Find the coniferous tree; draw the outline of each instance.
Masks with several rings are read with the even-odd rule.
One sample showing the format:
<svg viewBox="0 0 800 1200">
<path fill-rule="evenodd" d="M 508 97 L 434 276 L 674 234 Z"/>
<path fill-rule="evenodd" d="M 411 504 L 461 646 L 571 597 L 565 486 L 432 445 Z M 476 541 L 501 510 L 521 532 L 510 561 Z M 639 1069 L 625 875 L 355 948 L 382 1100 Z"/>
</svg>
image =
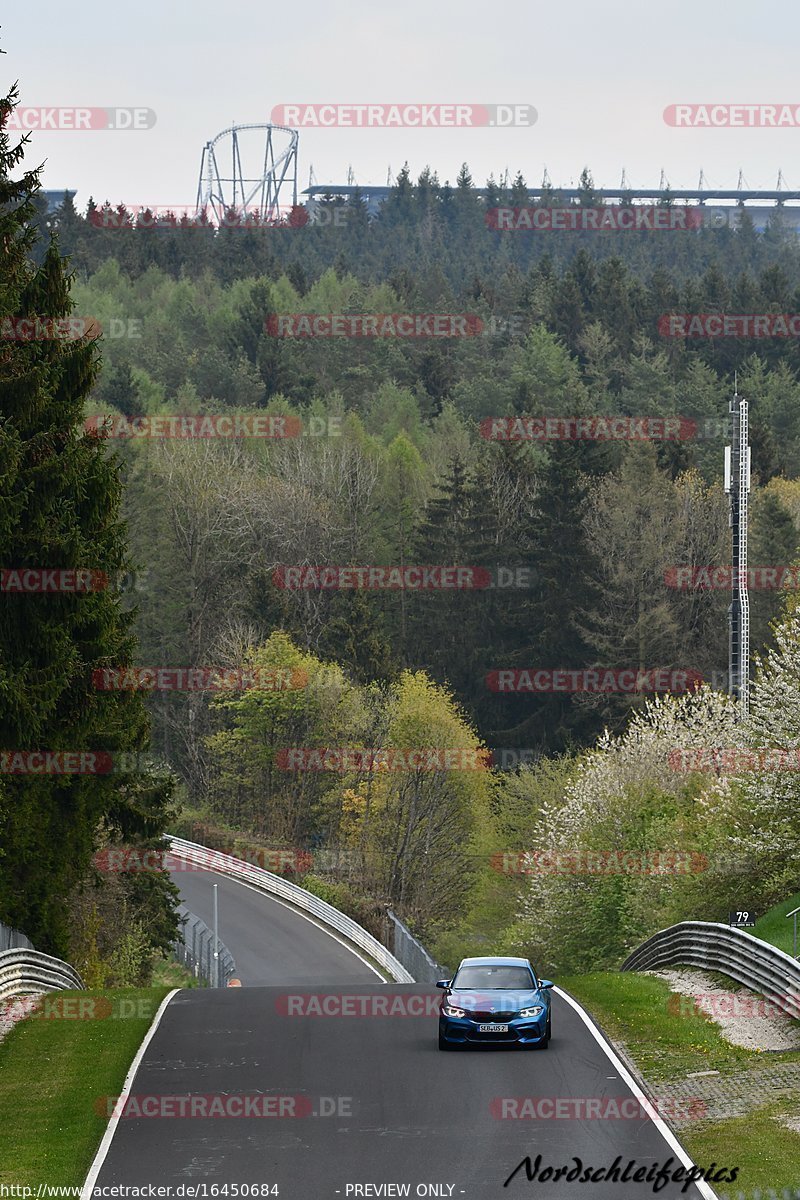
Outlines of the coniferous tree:
<svg viewBox="0 0 800 1200">
<path fill-rule="evenodd" d="M 594 577 L 594 557 L 587 540 L 581 519 L 588 497 L 588 470 L 597 452 L 579 443 L 561 441 L 552 444 L 546 465 L 540 474 L 538 491 L 525 534 L 530 550 L 530 561 L 535 573 L 534 584 L 520 610 L 515 647 L 504 666 L 523 670 L 550 669 L 584 669 L 594 662 L 594 650 L 585 633 L 586 619 L 597 599 Z M 589 735 L 597 722 L 591 710 L 576 702 L 572 694 L 555 692 L 547 694 L 523 694 L 497 697 L 497 718 L 492 736 L 496 744 L 545 748 L 552 754 Z"/>
<path fill-rule="evenodd" d="M 411 598 L 409 609 L 412 623 L 412 641 L 415 664 L 430 672 L 437 680 L 446 681 L 463 697 L 473 686 L 472 656 L 480 637 L 475 591 L 463 589 L 423 591 Z M 457 455 L 452 460 L 446 476 L 438 486 L 438 493 L 430 501 L 416 538 L 416 558 L 418 563 L 431 566 L 472 566 L 478 549 L 475 527 L 470 515 L 476 499 L 463 458 Z"/>
<path fill-rule="evenodd" d="M 135 651 L 131 614 L 124 614 L 119 593 L 101 585 L 122 575 L 129 566 L 125 531 L 119 519 L 121 488 L 118 463 L 108 455 L 100 437 L 83 429 L 83 403 L 98 373 L 99 355 L 91 336 L 65 337 L 58 323 L 71 315 L 70 280 L 55 242 L 49 244 L 40 267 L 34 264 L 34 198 L 40 186 L 38 170 L 13 176 L 23 159 L 26 139 L 12 147 L 5 124 L 16 103 L 16 90 L 0 102 L 0 241 L 4 266 L 0 282 L 0 323 L 6 332 L 0 352 L 0 542 L 3 568 L 55 572 L 85 571 L 93 590 L 75 590 L 74 577 L 51 574 L 36 594 L 15 589 L 10 575 L 0 596 L 0 753 L 17 768 L 0 773 L 0 919 L 25 931 L 39 949 L 65 953 L 68 943 L 66 900 L 88 874 L 98 837 L 153 838 L 161 833 L 169 800 L 169 785 L 144 773 L 32 772 L 23 768 L 31 759 L 7 759 L 7 752 L 119 753 L 144 751 L 148 741 L 148 719 L 141 697 L 134 692 L 97 690 L 95 671 L 129 665 Z M 38 336 L 22 341 L 13 334 L 21 317 L 34 321 Z M 175 891 L 164 876 L 163 901 Z M 77 761 L 91 768 L 91 758 Z"/>
</svg>

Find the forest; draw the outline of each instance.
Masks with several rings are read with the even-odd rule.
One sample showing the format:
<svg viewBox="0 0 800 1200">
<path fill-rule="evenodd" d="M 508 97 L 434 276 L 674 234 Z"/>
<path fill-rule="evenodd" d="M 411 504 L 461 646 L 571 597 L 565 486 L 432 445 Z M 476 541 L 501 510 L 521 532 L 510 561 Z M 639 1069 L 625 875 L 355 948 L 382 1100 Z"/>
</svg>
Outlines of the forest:
<svg viewBox="0 0 800 1200">
<path fill-rule="evenodd" d="M 800 533 L 800 360 L 793 336 L 673 336 L 671 314 L 791 314 L 800 309 L 800 249 L 777 209 L 765 232 L 757 232 L 745 208 L 735 231 L 684 218 L 653 229 L 498 229 L 497 206 L 532 207 L 522 174 L 508 190 L 490 180 L 479 196 L 466 163 L 452 188 L 427 167 L 414 183 L 406 167 L 375 217 L 360 198 L 327 198 L 313 216 L 294 208 L 279 225 L 229 221 L 223 228 L 90 200 L 82 214 L 69 197 L 52 213 L 34 188 L 25 218 L 26 262 L 0 316 L 81 317 L 85 337 L 60 344 L 73 397 L 67 423 L 119 508 L 119 546 L 103 558 L 86 538 L 73 565 L 110 574 L 106 617 L 120 629 L 79 667 L 147 672 L 148 683 L 92 699 L 100 723 L 83 727 L 81 746 L 149 750 L 149 770 L 124 784 L 127 808 L 102 818 L 103 840 L 153 836 L 165 827 L 245 853 L 278 848 L 309 852 L 315 866 L 297 877 L 377 931 L 389 904 L 446 959 L 490 943 L 558 967 L 567 955 L 582 968 L 617 963 L 626 948 L 670 920 L 723 913 L 745 877 L 754 902 L 783 896 L 795 847 L 785 828 L 795 786 L 790 776 L 721 780 L 714 766 L 680 775 L 669 756 L 680 746 L 789 744 L 797 734 L 764 679 L 792 694 L 800 685 L 793 581 Z M 721 471 L 734 389 L 751 403 L 751 534 L 754 713 L 750 727 L 734 722 L 727 684 L 730 529 Z M 758 810 L 760 823 L 747 860 L 657 883 L 615 874 L 571 881 L 529 871 L 526 855 L 572 848 L 709 855 Z M 585 676 L 637 680 L 613 689 L 502 687 L 499 680 Z M 137 744 L 110 741 L 107 708 L 135 704 Z M 78 868 L 49 886 L 47 905 L 71 894 L 81 913 L 88 903 Z M 462 754 L 474 767 L 409 768 L 409 751 Z M 85 875 L 99 816 L 81 816 L 79 862 Z M 54 918 L 30 903 L 18 913 L 60 945 Z M 247 674 L 246 687 L 174 685 L 180 679 Z M 167 903 L 139 881 L 125 883 L 133 906 Z M 44 547 L 40 512 L 34 540 L 18 545 L 21 566 Z M 91 930 L 108 896 L 84 914 L 82 938 L 101 956 Z M 46 356 L 51 348 L 9 340 L 11 356 Z M 588 168 L 578 208 L 599 207 Z M 597 937 L 576 943 L 576 904 Z M 553 913 L 546 933 L 534 919 L 542 901 Z M 302 752 L 340 752 L 305 768 Z M 263 675 L 294 679 L 297 686 L 264 686 Z"/>
</svg>

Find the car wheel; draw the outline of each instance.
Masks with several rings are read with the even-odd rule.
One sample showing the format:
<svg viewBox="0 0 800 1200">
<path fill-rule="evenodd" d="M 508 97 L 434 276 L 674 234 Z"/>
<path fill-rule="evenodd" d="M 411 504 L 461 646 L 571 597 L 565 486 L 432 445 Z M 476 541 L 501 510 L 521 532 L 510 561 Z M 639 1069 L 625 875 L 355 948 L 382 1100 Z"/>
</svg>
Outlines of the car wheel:
<svg viewBox="0 0 800 1200">
<path fill-rule="evenodd" d="M 551 1036 L 551 1019 L 549 1013 L 546 1025 L 545 1035 L 541 1043 L 539 1044 L 541 1049 L 546 1049 L 548 1048 Z"/>
<path fill-rule="evenodd" d="M 441 1032 L 439 1032 L 438 1039 L 438 1047 L 440 1051 L 449 1051 L 455 1048 L 453 1044 L 448 1042 L 444 1037 Z"/>
</svg>

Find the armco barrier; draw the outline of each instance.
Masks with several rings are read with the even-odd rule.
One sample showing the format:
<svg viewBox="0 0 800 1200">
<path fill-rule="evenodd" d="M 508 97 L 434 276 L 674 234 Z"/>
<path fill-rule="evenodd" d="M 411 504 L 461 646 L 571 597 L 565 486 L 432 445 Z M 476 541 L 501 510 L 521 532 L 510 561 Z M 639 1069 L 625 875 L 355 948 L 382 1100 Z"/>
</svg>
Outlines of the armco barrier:
<svg viewBox="0 0 800 1200">
<path fill-rule="evenodd" d="M 444 978 L 451 978 L 453 973 L 433 959 L 425 948 L 406 926 L 391 910 L 387 910 L 387 917 L 393 927 L 392 945 L 396 957 L 411 973 L 416 982 L 433 983 Z"/>
<path fill-rule="evenodd" d="M 338 933 L 355 947 L 362 950 L 380 967 L 385 971 L 393 982 L 414 983 L 414 978 L 380 942 L 354 921 L 329 904 L 302 888 L 264 869 L 244 862 L 234 857 L 179 838 L 167 837 L 171 852 L 177 857 L 223 874 L 249 883 L 266 892 L 315 917 L 324 925 Z"/>
<path fill-rule="evenodd" d="M 669 965 L 690 965 L 723 973 L 748 988 L 774 1001 L 794 1016 L 800 1015 L 800 963 L 781 950 L 741 930 L 721 923 L 693 921 L 686 921 L 667 928 L 652 936 L 630 955 L 621 966 L 622 971 L 649 970 Z"/>
<path fill-rule="evenodd" d="M 201 978 L 212 987 L 215 982 L 214 953 L 214 934 L 210 927 L 181 903 L 176 909 L 181 923 L 181 931 L 177 940 L 173 945 L 173 953 L 179 962 L 194 974 L 195 978 Z M 227 986 L 229 980 L 236 976 L 236 966 L 232 955 L 221 939 L 218 939 L 218 967 L 219 986 Z"/>
<path fill-rule="evenodd" d="M 34 949 L 32 942 L 28 939 L 26 935 L 15 929 L 1 922 L 0 923 L 0 952 L 12 949 Z"/>
<path fill-rule="evenodd" d="M 0 1000 L 27 993 L 72 989 L 84 989 L 85 985 L 79 975 L 72 967 L 58 959 L 39 952 L 27 949 L 15 949 L 0 952 Z"/>
</svg>

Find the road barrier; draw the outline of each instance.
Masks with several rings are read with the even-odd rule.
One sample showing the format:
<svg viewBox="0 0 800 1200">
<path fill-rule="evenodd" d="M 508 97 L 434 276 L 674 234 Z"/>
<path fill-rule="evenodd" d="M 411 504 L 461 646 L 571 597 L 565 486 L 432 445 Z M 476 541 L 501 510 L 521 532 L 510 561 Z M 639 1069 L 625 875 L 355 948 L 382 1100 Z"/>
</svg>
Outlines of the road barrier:
<svg viewBox="0 0 800 1200">
<path fill-rule="evenodd" d="M 690 965 L 723 973 L 748 988 L 770 999 L 794 1016 L 800 1015 L 800 963 L 785 952 L 739 929 L 717 922 L 685 921 L 667 928 L 653 935 L 629 956 L 622 965 L 622 971 L 651 970 L 670 965 Z"/>
<path fill-rule="evenodd" d="M 181 933 L 173 946 L 173 952 L 178 961 L 194 974 L 196 978 L 202 978 L 212 987 L 215 983 L 214 944 L 214 934 L 208 925 L 183 905 L 179 905 L 177 910 L 181 923 Z M 218 943 L 219 967 L 219 986 L 227 986 L 230 980 L 236 976 L 235 960 L 228 949 L 220 939 Z"/>
<path fill-rule="evenodd" d="M 0 952 L 12 949 L 34 949 L 33 945 L 26 935 L 20 931 L 0 922 Z"/>
<path fill-rule="evenodd" d="M 433 983 L 445 978 L 451 978 L 453 973 L 433 959 L 422 944 L 418 941 L 407 927 L 391 910 L 387 910 L 387 917 L 393 928 L 392 943 L 396 958 L 411 972 L 415 981 L 422 983 Z"/>
<path fill-rule="evenodd" d="M 323 926 L 336 932 L 355 947 L 365 952 L 389 977 L 392 982 L 409 983 L 416 982 L 413 977 L 393 954 L 361 926 L 331 905 L 304 889 L 279 876 L 230 856 L 180 838 L 167 837 L 171 852 L 177 857 L 201 866 L 205 865 L 217 872 L 248 883 L 302 911 L 314 916 Z"/>
<path fill-rule="evenodd" d="M 11 949 L 0 953 L 0 1001 L 19 995 L 69 989 L 84 989 L 85 985 L 78 973 L 69 965 L 54 957 L 29 949 Z"/>
</svg>

